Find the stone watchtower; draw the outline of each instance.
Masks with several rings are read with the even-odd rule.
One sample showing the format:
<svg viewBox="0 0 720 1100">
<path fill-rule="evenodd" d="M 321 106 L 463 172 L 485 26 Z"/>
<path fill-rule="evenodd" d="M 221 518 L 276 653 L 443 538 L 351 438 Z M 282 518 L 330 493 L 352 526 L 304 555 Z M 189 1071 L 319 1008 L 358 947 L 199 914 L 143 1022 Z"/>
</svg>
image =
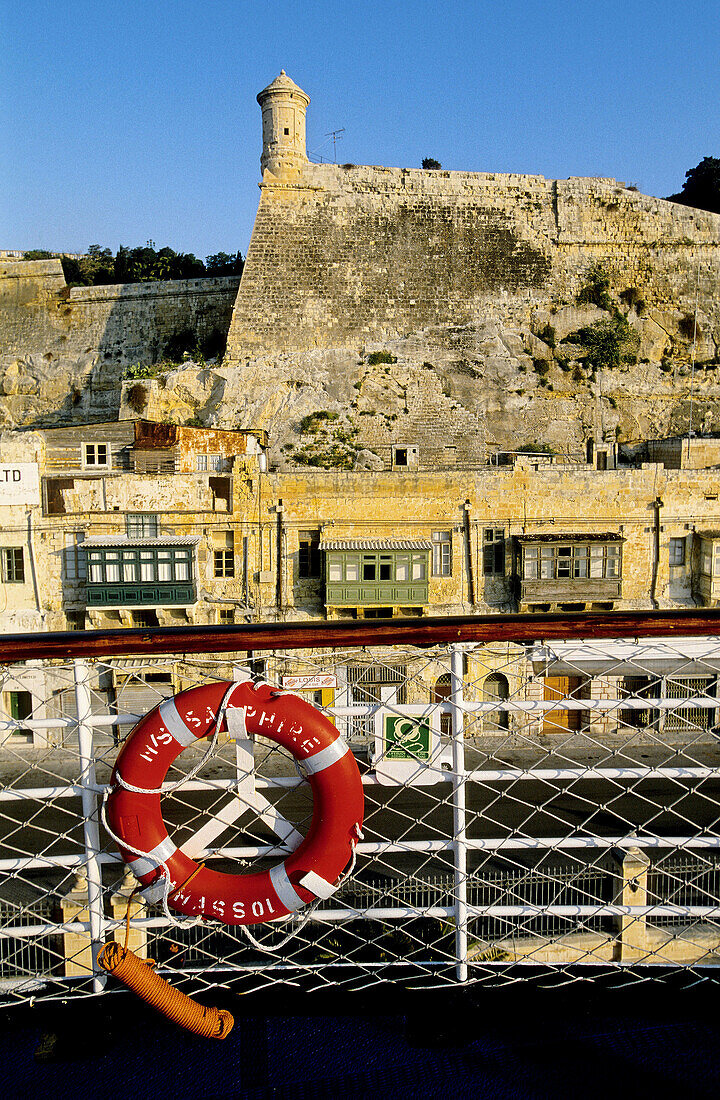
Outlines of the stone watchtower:
<svg viewBox="0 0 720 1100">
<path fill-rule="evenodd" d="M 261 172 L 267 171 L 279 178 L 291 178 L 299 174 L 308 162 L 306 151 L 306 110 L 311 98 L 282 71 L 279 76 L 257 95 L 257 100 L 262 110 L 263 148 L 261 159 Z"/>
</svg>

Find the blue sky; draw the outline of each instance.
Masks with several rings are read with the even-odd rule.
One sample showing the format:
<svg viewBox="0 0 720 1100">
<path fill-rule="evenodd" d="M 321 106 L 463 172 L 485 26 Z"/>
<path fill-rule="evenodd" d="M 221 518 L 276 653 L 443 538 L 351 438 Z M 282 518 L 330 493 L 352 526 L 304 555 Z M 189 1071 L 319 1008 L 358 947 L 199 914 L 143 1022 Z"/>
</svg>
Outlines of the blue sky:
<svg viewBox="0 0 720 1100">
<path fill-rule="evenodd" d="M 426 155 L 455 170 L 537 173 L 554 179 L 578 175 L 614 176 L 660 197 L 680 189 L 686 172 L 705 156 L 720 156 L 720 7 L 715 0 L 601 0 L 353 0 L 203 0 L 0 0 L 0 36 L 4 66 L 0 108 L 0 247 L 82 251 L 90 244 L 135 246 L 149 240 L 203 257 L 217 251 L 247 250 L 259 193 L 260 113 L 254 96 L 283 69 L 309 94 L 308 149 L 332 160 L 331 130 L 345 128 L 338 149 L 338 161 L 418 167 Z"/>
</svg>

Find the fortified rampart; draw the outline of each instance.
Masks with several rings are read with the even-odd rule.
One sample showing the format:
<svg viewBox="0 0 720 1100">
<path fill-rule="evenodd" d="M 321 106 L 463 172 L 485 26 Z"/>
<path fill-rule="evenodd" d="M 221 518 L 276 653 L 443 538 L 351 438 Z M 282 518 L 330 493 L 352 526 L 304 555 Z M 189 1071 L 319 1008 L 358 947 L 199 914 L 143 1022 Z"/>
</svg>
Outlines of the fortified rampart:
<svg viewBox="0 0 720 1100">
<path fill-rule="evenodd" d="M 538 176 L 310 164 L 297 148 L 298 124 L 303 133 L 306 95 L 284 73 L 257 97 L 263 107 L 263 177 L 260 203 L 229 333 L 227 357 L 211 403 L 202 404 L 208 381 L 195 385 L 199 408 L 221 417 L 218 391 L 243 393 L 240 424 L 266 427 L 274 441 L 273 460 L 278 464 L 345 465 L 350 459 L 342 441 L 352 437 L 356 462 L 389 465 L 397 448 L 410 447 L 420 467 L 483 462 L 491 451 L 544 443 L 565 454 L 581 454 L 588 439 L 615 441 L 720 429 L 720 387 L 715 379 L 720 360 L 720 216 L 649 197 L 607 178 L 548 180 Z M 153 411 L 172 407 L 172 384 Z M 194 388 L 186 375 L 181 390 L 185 401 Z M 599 272 L 607 282 L 600 292 L 592 284 Z M 594 337 L 605 346 L 601 355 L 587 342 Z M 328 421 L 318 432 L 318 414 Z"/>
<path fill-rule="evenodd" d="M 450 330 L 489 322 L 531 324 L 532 311 L 574 301 L 590 265 L 602 264 L 615 276 L 619 290 L 641 289 L 647 303 L 655 307 L 691 307 L 699 268 L 701 297 L 709 299 L 718 279 L 720 216 L 641 195 L 610 179 L 547 180 L 541 177 L 308 164 L 297 181 L 266 176 L 230 334 L 228 352 L 232 361 L 263 352 L 351 346 L 359 349 L 370 341 L 404 338 L 441 327 Z"/>
<path fill-rule="evenodd" d="M 157 362 L 171 338 L 190 330 L 201 343 L 215 332 L 226 335 L 239 278 L 231 277 L 107 286 L 67 288 L 59 260 L 38 261 L 0 262 L 0 379 L 6 423 L 28 423 L 40 417 L 64 412 L 67 417 L 97 419 L 118 414 L 122 373 L 129 364 Z"/>
</svg>

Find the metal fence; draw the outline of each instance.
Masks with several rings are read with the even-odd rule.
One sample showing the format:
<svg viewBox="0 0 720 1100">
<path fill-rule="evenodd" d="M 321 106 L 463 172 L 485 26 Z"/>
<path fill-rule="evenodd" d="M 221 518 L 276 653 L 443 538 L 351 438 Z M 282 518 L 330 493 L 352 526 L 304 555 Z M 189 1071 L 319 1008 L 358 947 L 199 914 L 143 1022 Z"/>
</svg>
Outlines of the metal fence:
<svg viewBox="0 0 720 1100">
<path fill-rule="evenodd" d="M 592 631 L 566 616 L 380 624 L 291 624 L 254 628 L 121 631 L 0 640 L 0 676 L 0 999 L 13 1004 L 33 997 L 78 996 L 112 990 L 113 984 L 97 966 L 97 953 L 107 938 L 122 936 L 128 915 L 131 946 L 182 987 L 224 985 L 244 993 L 277 982 L 357 988 L 388 980 L 416 986 L 585 977 L 609 973 L 620 980 L 677 975 L 715 980 L 720 952 L 720 750 L 719 739 L 720 615 L 623 617 L 624 637 L 610 633 L 620 617 L 599 616 Z M 117 752 L 138 718 L 164 699 L 191 686 L 250 673 L 297 692 L 327 714 L 350 744 L 361 770 L 367 813 L 353 874 L 334 895 L 284 921 L 244 928 L 206 919 L 190 928 L 132 893 L 135 882 L 102 824 L 100 810 Z M 312 793 L 286 752 L 260 736 L 249 749 L 224 733 L 202 771 L 191 776 L 203 750 L 186 748 L 167 777 L 176 785 L 162 800 L 165 822 L 181 850 L 215 868 L 236 873 L 275 865 L 309 827 Z M 395 735 L 397 718 L 412 735 L 403 744 Z"/>
</svg>

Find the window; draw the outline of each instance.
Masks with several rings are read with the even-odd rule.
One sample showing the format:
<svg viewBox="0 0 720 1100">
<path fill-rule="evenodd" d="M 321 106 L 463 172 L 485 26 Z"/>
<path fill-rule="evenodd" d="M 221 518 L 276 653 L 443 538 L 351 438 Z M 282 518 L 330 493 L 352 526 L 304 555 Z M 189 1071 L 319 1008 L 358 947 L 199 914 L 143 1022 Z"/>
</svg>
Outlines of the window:
<svg viewBox="0 0 720 1100">
<path fill-rule="evenodd" d="M 504 575 L 505 571 L 505 530 L 492 528 L 483 530 L 483 572 L 485 576 Z"/>
<path fill-rule="evenodd" d="M 23 583 L 25 579 L 24 558 L 23 549 L 16 547 L 0 549 L 0 560 L 2 571 L 2 580 L 6 583 Z"/>
<path fill-rule="evenodd" d="M 154 628 L 159 626 L 159 619 L 156 611 L 152 609 L 132 611 L 132 618 L 133 626 L 144 628 Z"/>
<path fill-rule="evenodd" d="M 624 677 L 621 695 L 625 698 L 648 700 L 648 705 L 642 709 L 635 708 L 621 711 L 622 721 L 626 726 L 641 729 L 693 732 L 697 733 L 708 730 L 715 726 L 717 712 L 714 706 L 666 706 L 661 710 L 651 706 L 649 702 L 659 700 L 679 700 L 686 704 L 698 697 L 709 696 L 714 700 L 717 694 L 717 677 L 646 677 Z"/>
<path fill-rule="evenodd" d="M 364 555 L 362 562 L 362 577 L 363 581 L 373 581 L 376 579 L 377 563 L 377 558 L 373 555 Z"/>
<path fill-rule="evenodd" d="M 86 614 L 84 610 L 69 610 L 65 612 L 66 622 L 67 631 L 85 630 L 86 626 Z"/>
<path fill-rule="evenodd" d="M 664 731 L 684 730 L 697 732 L 710 729 L 715 723 L 715 709 L 702 707 L 685 707 L 665 711 Z M 715 696 L 717 692 L 715 678 L 699 677 L 672 677 L 665 680 L 665 696 L 670 699 L 687 700 L 697 696 Z"/>
<path fill-rule="evenodd" d="M 624 678 L 620 695 L 625 698 L 629 697 L 634 700 L 649 699 L 663 696 L 662 680 L 648 677 L 629 676 Z M 626 726 L 642 730 L 646 728 L 655 729 L 659 728 L 660 711 L 649 707 L 626 709 L 620 710 L 621 722 Z"/>
<path fill-rule="evenodd" d="M 232 479 L 228 477 L 210 477 L 208 483 L 213 496 L 213 510 L 218 511 L 231 512 Z"/>
<path fill-rule="evenodd" d="M 124 583 L 146 583 L 188 581 L 192 578 L 192 548 L 188 546 L 161 548 L 93 548 L 87 550 L 89 580 L 91 584 Z"/>
<path fill-rule="evenodd" d="M 129 538 L 155 538 L 158 534 L 158 518 L 156 514 L 148 513 L 128 513 L 126 516 L 126 533 Z"/>
<path fill-rule="evenodd" d="M 404 665 L 391 666 L 382 664 L 347 666 L 347 677 L 350 705 L 371 705 L 379 703 L 389 706 L 407 703 L 407 671 Z M 374 717 L 370 715 L 348 715 L 348 733 L 351 739 L 372 737 L 374 732 Z"/>
<path fill-rule="evenodd" d="M 443 673 L 437 679 L 431 693 L 431 702 L 436 703 L 445 704 L 451 699 L 452 691 L 452 679 L 450 673 Z M 440 715 L 440 731 L 443 736 L 450 736 L 452 733 L 452 714 L 448 712 L 442 712 Z"/>
<path fill-rule="evenodd" d="M 432 538 L 433 547 L 432 552 L 432 572 L 433 576 L 450 576 L 452 572 L 452 536 L 450 531 L 432 531 Z"/>
<path fill-rule="evenodd" d="M 401 468 L 414 467 L 418 466 L 418 446 L 392 446 L 392 460 L 393 466 Z"/>
<path fill-rule="evenodd" d="M 196 468 L 197 472 L 205 472 L 209 470 L 217 472 L 221 472 L 226 469 L 226 461 L 222 455 L 218 453 L 211 453 L 209 454 L 200 454 L 196 455 Z"/>
<path fill-rule="evenodd" d="M 506 677 L 500 673 L 492 673 L 484 680 L 483 691 L 484 701 L 500 704 L 509 698 L 509 683 Z M 496 711 L 485 712 L 483 722 L 485 731 L 496 730 L 507 730 L 509 726 L 509 720 L 508 712 L 500 709 Z"/>
<path fill-rule="evenodd" d="M 334 583 L 381 582 L 391 584 L 395 582 L 403 583 L 425 581 L 427 574 L 427 551 L 420 552 L 351 554 L 341 557 L 330 556 L 327 563 L 327 582 Z"/>
<path fill-rule="evenodd" d="M 45 510 L 48 515 L 66 513 L 66 504 L 63 493 L 74 488 L 74 478 L 47 478 L 45 481 Z"/>
<path fill-rule="evenodd" d="M 701 543 L 701 572 L 707 576 L 716 576 L 720 575 L 720 542 L 713 542 L 709 540 L 703 539 Z"/>
<path fill-rule="evenodd" d="M 299 578 L 313 579 L 321 577 L 320 534 L 319 530 L 300 530 L 299 537 L 298 573 Z"/>
<path fill-rule="evenodd" d="M 601 543 L 579 544 L 565 545 L 543 544 L 523 546 L 523 580 L 543 579 L 600 579 L 617 578 L 620 574 L 620 545 L 616 543 L 605 544 Z"/>
<path fill-rule="evenodd" d="M 683 536 L 678 538 L 670 538 L 669 545 L 669 562 L 670 566 L 681 566 L 685 564 L 686 539 Z"/>
<path fill-rule="evenodd" d="M 83 445 L 84 465 L 87 467 L 107 467 L 108 463 L 108 448 L 107 444 L 99 443 L 86 443 Z"/>
<path fill-rule="evenodd" d="M 235 576 L 234 532 L 228 531 L 215 536 L 217 545 L 213 552 L 214 564 L 214 576 L 230 578 Z"/>
<path fill-rule="evenodd" d="M 412 580 L 424 580 L 426 576 L 426 556 L 423 554 L 412 554 Z"/>
<path fill-rule="evenodd" d="M 64 537 L 65 543 L 63 553 L 63 566 L 64 574 L 63 579 L 68 582 L 84 581 L 87 577 L 87 561 L 85 552 L 81 545 L 85 536 L 83 531 L 74 533 L 66 533 Z"/>
<path fill-rule="evenodd" d="M 231 625 L 235 623 L 235 608 L 222 608 L 218 610 L 218 621 L 220 625 Z"/>
<path fill-rule="evenodd" d="M 27 691 L 11 691 L 6 693 L 7 703 L 7 709 L 11 719 L 19 722 L 32 717 L 33 707 L 33 702 L 31 693 Z M 11 731 L 11 736 L 26 740 L 32 738 L 32 731 L 25 727 L 19 727 Z"/>
</svg>

